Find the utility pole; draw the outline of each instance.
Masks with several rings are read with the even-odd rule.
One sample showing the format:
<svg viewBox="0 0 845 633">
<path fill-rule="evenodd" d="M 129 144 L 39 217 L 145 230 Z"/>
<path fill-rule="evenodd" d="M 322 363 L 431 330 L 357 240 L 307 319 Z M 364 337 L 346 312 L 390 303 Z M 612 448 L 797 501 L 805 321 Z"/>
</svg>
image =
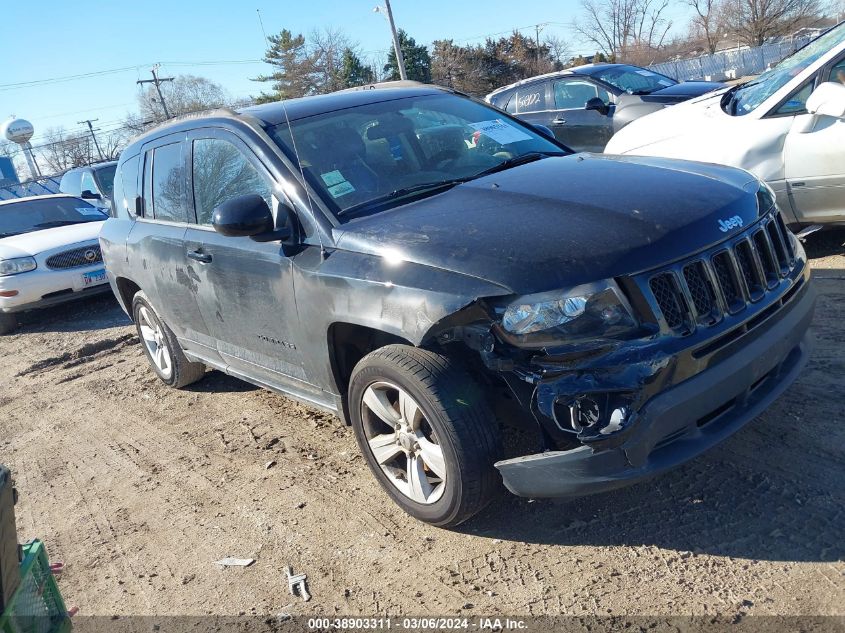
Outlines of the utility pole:
<svg viewBox="0 0 845 633">
<path fill-rule="evenodd" d="M 374 8 L 374 12 L 385 14 L 389 24 L 391 31 L 396 58 L 401 80 L 407 80 L 407 74 L 398 36 L 390 4 L 390 0 L 385 0 L 384 7 L 378 6 Z"/>
<path fill-rule="evenodd" d="M 88 128 L 92 138 L 100 160 L 105 160 L 101 150 L 99 146 L 95 135 L 95 131 L 92 126 L 93 122 L 99 119 L 95 119 L 93 120 L 87 120 L 76 122 L 81 125 L 86 124 Z"/>
<path fill-rule="evenodd" d="M 156 64 L 152 67 L 151 71 L 153 78 L 152 80 L 139 80 L 135 83 L 140 84 L 152 83 L 154 84 L 160 100 L 166 118 L 169 119 L 170 117 L 164 98 L 160 89 L 160 84 L 166 82 L 175 80 L 171 77 L 163 78 L 158 78 L 157 72 L 160 67 L 160 64 Z"/>
<path fill-rule="evenodd" d="M 549 23 L 541 23 L 535 25 L 536 47 L 536 51 L 535 55 L 536 61 L 536 72 L 539 73 L 540 69 L 540 31 Z"/>
</svg>

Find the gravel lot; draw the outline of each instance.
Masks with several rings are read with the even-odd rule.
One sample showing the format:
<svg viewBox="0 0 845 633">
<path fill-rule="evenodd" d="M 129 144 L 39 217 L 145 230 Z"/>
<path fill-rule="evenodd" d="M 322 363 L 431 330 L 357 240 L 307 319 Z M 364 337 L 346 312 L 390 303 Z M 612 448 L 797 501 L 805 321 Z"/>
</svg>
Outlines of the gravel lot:
<svg viewBox="0 0 845 633">
<path fill-rule="evenodd" d="M 53 558 L 67 563 L 60 585 L 69 605 L 79 605 L 82 614 L 327 614 L 568 614 L 845 615 L 845 454 L 845 231 L 811 235 L 808 246 L 821 296 L 814 324 L 817 347 L 806 371 L 779 401 L 746 429 L 693 463 L 647 484 L 574 502 L 530 501 L 506 496 L 457 531 L 438 530 L 408 518 L 388 501 L 358 455 L 352 432 L 330 416 L 213 371 L 186 391 L 168 390 L 149 371 L 133 328 L 110 296 L 29 316 L 17 334 L 0 338 L 0 460 L 12 468 L 21 497 L 17 509 L 20 538 L 43 538 Z M 288 593 L 282 570 L 288 565 L 308 575 L 311 603 L 296 602 Z M 256 558 L 248 568 L 222 568 L 213 562 L 227 556 Z"/>
</svg>

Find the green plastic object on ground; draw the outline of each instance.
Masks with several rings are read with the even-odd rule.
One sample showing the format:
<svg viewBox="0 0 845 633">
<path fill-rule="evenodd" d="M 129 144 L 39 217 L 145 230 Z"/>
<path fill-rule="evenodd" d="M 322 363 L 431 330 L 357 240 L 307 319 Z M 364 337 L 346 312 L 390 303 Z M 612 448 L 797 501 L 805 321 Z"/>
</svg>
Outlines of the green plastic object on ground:
<svg viewBox="0 0 845 633">
<path fill-rule="evenodd" d="M 34 540 L 22 546 L 23 556 L 20 566 L 21 582 L 8 605 L 0 617 L 0 633 L 65 633 L 71 631 L 72 625 L 64 602 L 52 573 L 44 544 L 38 540 Z"/>
</svg>

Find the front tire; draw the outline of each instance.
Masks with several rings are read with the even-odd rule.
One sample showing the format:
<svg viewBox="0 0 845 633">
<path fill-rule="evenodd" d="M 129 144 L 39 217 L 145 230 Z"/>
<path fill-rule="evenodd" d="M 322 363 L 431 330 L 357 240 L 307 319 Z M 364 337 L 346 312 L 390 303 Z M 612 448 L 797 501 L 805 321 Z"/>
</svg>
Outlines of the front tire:
<svg viewBox="0 0 845 633">
<path fill-rule="evenodd" d="M 132 307 L 134 320 L 140 341 L 151 366 L 163 383 L 175 388 L 182 388 L 199 380 L 205 375 L 205 367 L 202 363 L 192 362 L 187 359 L 172 331 L 157 314 L 143 291 L 139 291 L 133 298 Z"/>
<path fill-rule="evenodd" d="M 17 328 L 18 322 L 16 315 L 13 313 L 4 313 L 0 312 L 0 335 L 8 334 L 12 332 Z"/>
<path fill-rule="evenodd" d="M 349 403 L 352 425 L 361 451 L 370 468 L 386 492 L 405 512 L 422 521 L 442 527 L 453 527 L 467 520 L 486 506 L 500 489 L 500 478 L 493 464 L 501 455 L 501 438 L 499 428 L 482 392 L 463 368 L 450 358 L 433 352 L 404 345 L 389 345 L 367 355 L 355 366 L 349 386 Z"/>
</svg>

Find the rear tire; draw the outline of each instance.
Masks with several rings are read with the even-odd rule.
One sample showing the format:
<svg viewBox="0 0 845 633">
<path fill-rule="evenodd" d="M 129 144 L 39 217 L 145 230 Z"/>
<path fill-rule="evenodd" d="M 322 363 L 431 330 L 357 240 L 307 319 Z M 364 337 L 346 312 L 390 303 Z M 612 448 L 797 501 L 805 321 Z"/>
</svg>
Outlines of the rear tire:
<svg viewBox="0 0 845 633">
<path fill-rule="evenodd" d="M 349 388 L 349 403 L 352 425 L 361 451 L 370 468 L 386 492 L 405 512 L 422 521 L 442 527 L 453 527 L 467 520 L 484 508 L 501 488 L 501 480 L 494 466 L 501 453 L 501 438 L 499 426 L 486 401 L 485 396 L 466 371 L 452 359 L 434 352 L 404 345 L 388 345 L 367 355 L 354 368 Z"/>
<path fill-rule="evenodd" d="M 205 364 L 189 361 L 186 357 L 173 333 L 154 309 L 143 291 L 139 291 L 133 296 L 132 309 L 133 317 L 141 344 L 153 370 L 164 383 L 175 388 L 182 388 L 199 380 L 205 375 Z"/>
<path fill-rule="evenodd" d="M 18 323 L 17 316 L 13 313 L 4 313 L 0 312 L 0 335 L 4 335 L 13 332 L 17 327 Z"/>
</svg>

